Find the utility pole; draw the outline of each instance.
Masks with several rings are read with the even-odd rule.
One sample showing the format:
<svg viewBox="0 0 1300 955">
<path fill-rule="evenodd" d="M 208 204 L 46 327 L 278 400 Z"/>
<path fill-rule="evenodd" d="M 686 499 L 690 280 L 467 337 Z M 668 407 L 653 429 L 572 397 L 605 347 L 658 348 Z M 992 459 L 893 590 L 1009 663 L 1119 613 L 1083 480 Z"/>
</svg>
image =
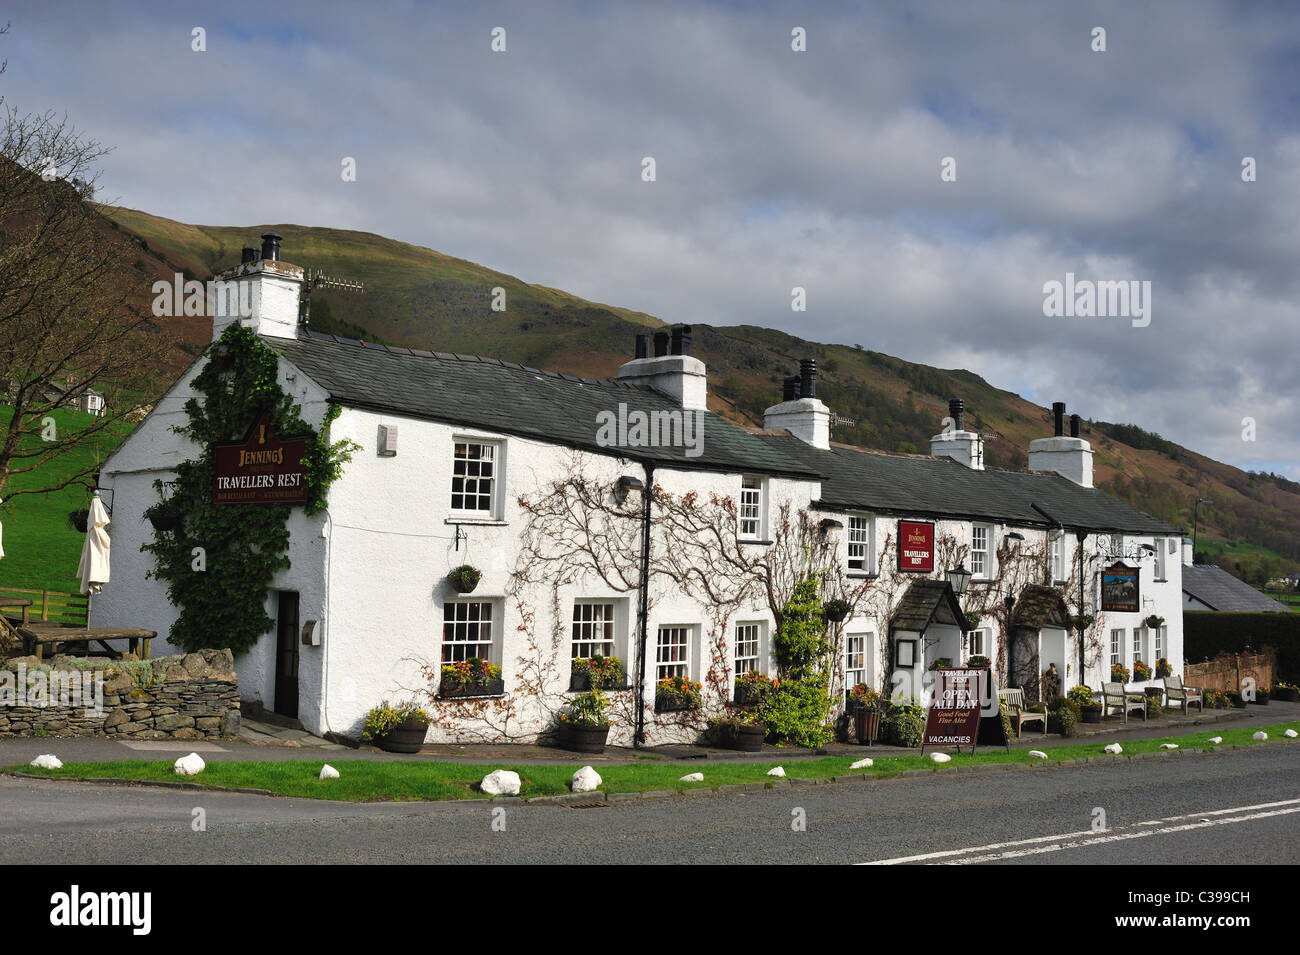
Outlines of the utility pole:
<svg viewBox="0 0 1300 955">
<path fill-rule="evenodd" d="M 1193 537 L 1193 563 L 1195 563 L 1198 526 L 1198 520 L 1199 506 L 1202 504 L 1212 504 L 1213 500 L 1197 497 L 1195 501 L 1194 508 Z"/>
</svg>

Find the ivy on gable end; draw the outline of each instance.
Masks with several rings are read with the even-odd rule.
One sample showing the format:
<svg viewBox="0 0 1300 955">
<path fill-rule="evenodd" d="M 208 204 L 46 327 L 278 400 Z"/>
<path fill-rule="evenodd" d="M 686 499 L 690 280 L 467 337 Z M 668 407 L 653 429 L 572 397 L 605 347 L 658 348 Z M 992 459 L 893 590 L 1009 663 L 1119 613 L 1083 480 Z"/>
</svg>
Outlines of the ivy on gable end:
<svg viewBox="0 0 1300 955">
<path fill-rule="evenodd" d="M 168 636 L 169 642 L 188 651 L 228 648 L 238 655 L 250 649 L 275 623 L 267 611 L 267 593 L 275 574 L 290 567 L 288 520 L 291 508 L 283 504 L 213 504 L 214 445 L 242 438 L 257 419 L 264 414 L 280 434 L 307 434 L 305 515 L 315 515 L 326 508 L 329 489 L 360 446 L 348 440 L 330 443 L 329 428 L 342 409 L 331 402 L 319 432 L 301 417 L 301 408 L 279 387 L 277 354 L 249 329 L 236 324 L 228 327 L 210 351 L 207 364 L 194 380 L 194 388 L 203 398 L 189 398 L 184 407 L 189 422 L 172 430 L 191 438 L 202 450 L 198 458 L 179 464 L 164 507 L 180 518 L 176 530 L 158 531 L 141 549 L 154 555 L 155 567 L 150 576 L 167 582 L 169 599 L 181 611 Z M 163 482 L 155 482 L 155 489 L 163 494 Z"/>
</svg>

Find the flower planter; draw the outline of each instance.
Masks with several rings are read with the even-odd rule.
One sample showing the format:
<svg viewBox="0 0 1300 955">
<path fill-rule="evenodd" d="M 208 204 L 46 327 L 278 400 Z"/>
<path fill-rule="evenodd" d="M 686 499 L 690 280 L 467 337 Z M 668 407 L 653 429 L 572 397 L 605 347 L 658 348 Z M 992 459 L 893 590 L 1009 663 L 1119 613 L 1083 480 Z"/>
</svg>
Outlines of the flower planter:
<svg viewBox="0 0 1300 955">
<path fill-rule="evenodd" d="M 858 744 L 870 745 L 876 741 L 879 728 L 879 710 L 859 705 L 853 712 L 855 731 Z"/>
<path fill-rule="evenodd" d="M 383 735 L 375 737 L 374 741 L 377 746 L 387 752 L 402 753 L 418 753 L 424 744 L 428 724 L 420 720 L 409 719 L 395 726 Z"/>
<path fill-rule="evenodd" d="M 471 698 L 500 696 L 504 694 L 504 678 L 500 678 L 480 683 L 443 684 L 439 696 L 443 699 Z"/>
<path fill-rule="evenodd" d="M 610 726 L 593 726 L 577 724 L 569 722 L 561 722 L 559 729 L 559 747 L 574 752 L 592 754 L 604 753 Z"/>
<path fill-rule="evenodd" d="M 1085 723 L 1098 724 L 1102 722 L 1102 706 L 1081 707 L 1081 721 Z"/>
<path fill-rule="evenodd" d="M 1270 698 L 1270 694 L 1265 691 L 1259 691 L 1257 690 L 1253 699 L 1247 701 L 1255 705 L 1268 705 Z"/>
<path fill-rule="evenodd" d="M 588 673 L 573 672 L 571 678 L 569 692 L 587 692 L 594 687 Z M 594 688 L 606 691 L 630 690 L 629 685 L 616 679 L 606 679 L 597 682 Z"/>
<path fill-rule="evenodd" d="M 160 532 L 168 532 L 177 530 L 181 523 L 181 516 L 177 511 L 163 510 L 155 512 L 145 512 L 155 531 Z"/>
<path fill-rule="evenodd" d="M 763 689 L 756 684 L 741 682 L 736 682 L 734 688 L 734 703 L 742 705 L 761 703 L 764 695 Z"/>
<path fill-rule="evenodd" d="M 83 509 L 71 512 L 68 516 L 70 525 L 77 531 L 83 534 L 87 532 L 89 511 Z"/>
<path fill-rule="evenodd" d="M 1300 689 L 1294 688 L 1276 688 L 1271 691 L 1271 696 L 1281 701 L 1288 702 L 1300 702 Z"/>
<path fill-rule="evenodd" d="M 1246 708 L 1246 702 L 1239 693 L 1231 692 L 1227 693 L 1224 693 L 1233 708 Z"/>
<path fill-rule="evenodd" d="M 667 712 L 688 711 L 698 709 L 700 704 L 698 697 L 657 694 L 655 700 L 655 713 Z"/>
<path fill-rule="evenodd" d="M 734 725 L 725 725 L 719 728 L 718 735 L 718 744 L 724 748 L 746 752 L 761 752 L 766 733 L 766 727 L 762 724 Z"/>
<path fill-rule="evenodd" d="M 823 615 L 827 621 L 835 623 L 842 622 L 846 617 L 851 607 L 845 601 L 833 600 L 824 605 L 823 611 Z"/>
<path fill-rule="evenodd" d="M 450 572 L 447 579 L 452 588 L 459 593 L 465 594 L 472 593 L 476 588 L 481 578 L 481 572 L 468 565 L 461 565 Z"/>
</svg>

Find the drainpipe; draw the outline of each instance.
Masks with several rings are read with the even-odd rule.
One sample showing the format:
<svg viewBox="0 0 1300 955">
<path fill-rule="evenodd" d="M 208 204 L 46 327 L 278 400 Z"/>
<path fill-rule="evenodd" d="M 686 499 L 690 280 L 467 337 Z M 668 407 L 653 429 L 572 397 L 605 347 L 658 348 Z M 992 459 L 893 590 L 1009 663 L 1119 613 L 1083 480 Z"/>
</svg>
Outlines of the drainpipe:
<svg viewBox="0 0 1300 955">
<path fill-rule="evenodd" d="M 654 463 L 644 462 L 645 484 L 643 492 L 641 568 L 639 587 L 639 606 L 638 637 L 636 668 L 637 677 L 636 688 L 637 705 L 634 738 L 634 748 L 641 748 L 645 741 L 645 710 L 644 687 L 648 640 L 648 595 L 651 536 L 651 508 L 654 480 Z"/>
<path fill-rule="evenodd" d="M 1079 614 L 1081 618 L 1085 614 L 1085 608 L 1084 601 L 1085 597 L 1084 578 L 1085 571 L 1084 544 L 1087 537 L 1087 531 L 1078 529 L 1075 534 L 1078 545 L 1079 559 Z M 1079 627 L 1079 679 L 1080 685 L 1086 685 L 1084 637 L 1084 628 L 1081 621 Z M 1105 668 L 1103 663 L 1102 675 L 1105 676 Z"/>
</svg>

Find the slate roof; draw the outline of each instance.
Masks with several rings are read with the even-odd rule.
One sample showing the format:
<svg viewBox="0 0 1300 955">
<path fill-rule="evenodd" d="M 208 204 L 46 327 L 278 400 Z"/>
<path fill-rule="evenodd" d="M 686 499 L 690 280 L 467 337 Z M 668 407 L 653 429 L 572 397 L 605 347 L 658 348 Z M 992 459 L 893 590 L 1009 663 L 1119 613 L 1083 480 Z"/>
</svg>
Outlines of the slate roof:
<svg viewBox="0 0 1300 955">
<path fill-rule="evenodd" d="M 1217 611 L 1289 612 L 1289 608 L 1284 604 L 1266 596 L 1221 568 L 1213 565 L 1197 565 L 1182 567 L 1182 591 Z"/>
<path fill-rule="evenodd" d="M 779 448 L 775 448 L 710 412 L 703 412 L 704 432 L 700 456 L 687 456 L 687 447 L 601 447 L 597 442 L 597 415 L 604 410 L 618 414 L 620 402 L 630 411 L 682 413 L 679 405 L 651 389 L 630 384 L 579 378 L 489 358 L 382 346 L 310 332 L 293 340 L 265 336 L 261 339 L 326 390 L 332 399 L 346 406 L 393 413 L 543 440 L 564 445 L 678 468 L 749 472 L 814 479 L 819 476 L 815 467 Z"/>
<path fill-rule="evenodd" d="M 898 609 L 890 620 L 893 628 L 910 631 L 924 631 L 933 618 L 939 622 L 956 625 L 967 631 L 970 627 L 947 580 L 919 579 L 911 582 L 900 601 Z"/>
<path fill-rule="evenodd" d="M 753 436 L 825 473 L 819 505 L 831 510 L 861 510 L 904 515 L 986 520 L 1022 526 L 1054 526 L 1053 521 L 1034 508 L 1035 504 L 1069 530 L 1128 532 L 1132 534 L 1181 535 L 1181 529 L 1163 522 L 1096 489 L 1084 488 L 1057 474 L 971 469 L 949 458 L 879 453 L 835 445 L 828 450 L 819 450 L 788 434 L 759 433 Z"/>
</svg>

